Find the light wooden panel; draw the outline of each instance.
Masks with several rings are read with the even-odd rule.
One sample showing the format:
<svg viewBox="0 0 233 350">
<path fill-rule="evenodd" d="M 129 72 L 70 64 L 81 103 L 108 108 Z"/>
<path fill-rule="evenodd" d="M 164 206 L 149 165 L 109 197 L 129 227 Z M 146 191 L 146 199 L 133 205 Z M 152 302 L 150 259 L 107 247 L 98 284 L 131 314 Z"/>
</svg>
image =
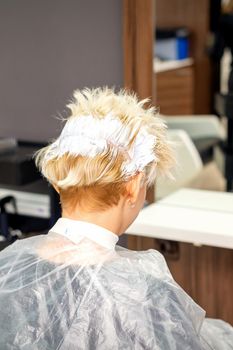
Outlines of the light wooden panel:
<svg viewBox="0 0 233 350">
<path fill-rule="evenodd" d="M 153 91 L 153 71 L 152 67 L 153 61 L 153 43 L 154 25 L 153 16 L 154 10 L 153 5 L 154 1 L 150 0 L 124 0 L 123 2 L 124 16 L 123 14 L 124 22 L 124 83 L 125 87 L 134 90 L 141 98 L 152 97 Z"/>
<path fill-rule="evenodd" d="M 123 0 L 123 33 L 124 55 L 124 86 L 129 89 L 137 93 L 140 98 L 152 98 L 153 94 L 153 49 L 154 27 L 154 0 Z M 149 203 L 154 202 L 154 188 L 150 188 L 147 193 L 147 199 Z"/>
</svg>

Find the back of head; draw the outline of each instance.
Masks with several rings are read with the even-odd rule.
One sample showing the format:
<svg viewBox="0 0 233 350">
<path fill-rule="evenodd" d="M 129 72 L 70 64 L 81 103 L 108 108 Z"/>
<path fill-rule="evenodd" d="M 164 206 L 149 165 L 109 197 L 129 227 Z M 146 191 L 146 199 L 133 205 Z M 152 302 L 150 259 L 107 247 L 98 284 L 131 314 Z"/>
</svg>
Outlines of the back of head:
<svg viewBox="0 0 233 350">
<path fill-rule="evenodd" d="M 70 116 L 66 119 L 64 127 L 59 137 L 49 145 L 38 152 L 36 156 L 36 162 L 45 178 L 58 189 L 63 206 L 73 206 L 78 204 L 89 210 L 103 210 L 118 203 L 120 196 L 124 193 L 127 181 L 140 172 L 144 172 L 144 180 L 148 186 L 154 182 L 156 173 L 168 171 L 172 161 L 172 153 L 166 137 L 166 128 L 162 120 L 158 118 L 154 107 L 147 107 L 149 100 L 139 101 L 135 94 L 131 94 L 125 90 L 120 90 L 117 94 L 113 89 L 103 88 L 79 90 L 75 91 L 73 100 L 68 106 L 71 112 Z"/>
</svg>

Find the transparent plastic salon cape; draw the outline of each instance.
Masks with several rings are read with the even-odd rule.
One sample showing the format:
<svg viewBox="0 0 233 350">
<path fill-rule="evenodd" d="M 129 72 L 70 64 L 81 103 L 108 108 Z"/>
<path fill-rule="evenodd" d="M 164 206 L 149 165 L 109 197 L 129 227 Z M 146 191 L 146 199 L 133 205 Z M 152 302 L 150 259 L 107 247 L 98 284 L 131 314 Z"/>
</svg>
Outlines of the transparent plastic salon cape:
<svg viewBox="0 0 233 350">
<path fill-rule="evenodd" d="M 211 320 L 204 321 L 205 313 L 174 281 L 161 254 L 156 251 L 136 252 L 116 247 L 117 236 L 101 227 L 83 222 L 60 219 L 48 234 L 18 241 L 0 253 L 0 350 L 83 350 L 110 349 L 135 350 L 144 349 L 183 350 L 215 349 L 224 350 L 233 348 L 233 334 L 231 326 L 221 321 Z"/>
</svg>

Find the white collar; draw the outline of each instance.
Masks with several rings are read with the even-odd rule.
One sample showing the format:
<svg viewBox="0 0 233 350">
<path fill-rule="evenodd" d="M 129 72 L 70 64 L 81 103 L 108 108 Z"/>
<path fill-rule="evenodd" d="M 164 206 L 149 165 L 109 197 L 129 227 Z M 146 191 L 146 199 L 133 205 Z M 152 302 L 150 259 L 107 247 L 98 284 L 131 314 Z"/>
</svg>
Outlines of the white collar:
<svg viewBox="0 0 233 350">
<path fill-rule="evenodd" d="M 114 249 L 116 244 L 119 239 L 117 235 L 110 231 L 102 227 L 88 222 L 73 220 L 65 218 L 59 218 L 55 225 L 51 228 L 49 232 L 52 232 L 60 234 L 66 237 L 70 240 L 77 244 L 85 237 L 106 248 L 112 250 Z"/>
</svg>

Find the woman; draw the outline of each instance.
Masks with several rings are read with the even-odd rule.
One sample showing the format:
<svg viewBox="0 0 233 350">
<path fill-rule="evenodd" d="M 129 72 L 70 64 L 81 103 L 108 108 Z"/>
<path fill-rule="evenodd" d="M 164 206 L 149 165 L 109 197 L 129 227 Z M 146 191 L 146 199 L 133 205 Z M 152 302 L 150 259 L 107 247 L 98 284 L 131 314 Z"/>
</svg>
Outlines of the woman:
<svg viewBox="0 0 233 350">
<path fill-rule="evenodd" d="M 161 120 L 155 116 L 154 108 L 145 108 L 146 100 L 139 102 L 135 96 L 121 90 L 118 94 L 108 89 L 75 91 L 73 102 L 68 105 L 71 112 L 58 139 L 37 154 L 36 161 L 43 174 L 59 193 L 62 207 L 62 216 L 47 235 L 26 239 L 15 243 L 0 254 L 0 349 L 58 350 L 131 349 L 180 349 L 212 349 L 211 344 L 218 344 L 216 349 L 230 349 L 233 337 L 231 327 L 224 323 L 219 326 L 219 322 L 207 324 L 202 332 L 205 313 L 173 280 L 162 256 L 157 251 L 136 252 L 116 247 L 118 238 L 134 220 L 143 206 L 147 187 L 154 182 L 156 173 L 169 171 L 172 161 L 172 153 L 166 138 L 165 127 Z"/>
</svg>

